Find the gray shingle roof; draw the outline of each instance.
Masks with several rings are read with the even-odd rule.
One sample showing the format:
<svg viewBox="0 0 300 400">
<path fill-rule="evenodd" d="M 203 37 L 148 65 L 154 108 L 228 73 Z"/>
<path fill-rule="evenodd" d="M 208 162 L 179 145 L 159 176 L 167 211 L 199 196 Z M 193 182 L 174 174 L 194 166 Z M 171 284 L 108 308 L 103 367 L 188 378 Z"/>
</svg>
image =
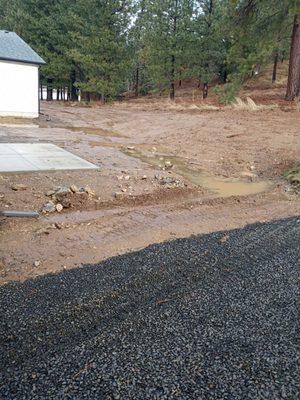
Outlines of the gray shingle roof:
<svg viewBox="0 0 300 400">
<path fill-rule="evenodd" d="M 4 30 L 0 30 L 0 60 L 5 60 L 21 62 L 41 65 L 46 63 L 37 53 L 14 32 L 9 32 Z"/>
</svg>

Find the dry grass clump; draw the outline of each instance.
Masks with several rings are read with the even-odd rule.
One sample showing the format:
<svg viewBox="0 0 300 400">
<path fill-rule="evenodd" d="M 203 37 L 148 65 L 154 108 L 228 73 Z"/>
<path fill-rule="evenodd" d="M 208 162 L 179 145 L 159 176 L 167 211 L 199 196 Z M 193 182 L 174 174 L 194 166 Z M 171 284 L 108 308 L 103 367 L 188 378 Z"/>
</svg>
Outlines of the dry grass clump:
<svg viewBox="0 0 300 400">
<path fill-rule="evenodd" d="M 244 101 L 240 98 L 236 98 L 235 102 L 230 106 L 237 110 L 246 111 L 258 111 L 272 109 L 278 108 L 278 104 L 260 105 L 256 104 L 250 97 L 247 97 Z"/>
<path fill-rule="evenodd" d="M 172 101 L 169 99 L 151 99 L 141 99 L 125 102 L 115 102 L 113 106 L 120 108 L 131 108 L 136 110 L 147 111 L 219 111 L 220 107 L 209 104 L 194 103 L 182 101 Z"/>
<path fill-rule="evenodd" d="M 300 188 L 300 164 L 299 164 L 292 169 L 293 170 L 288 171 L 284 174 L 289 181 L 291 183 L 296 186 Z"/>
</svg>

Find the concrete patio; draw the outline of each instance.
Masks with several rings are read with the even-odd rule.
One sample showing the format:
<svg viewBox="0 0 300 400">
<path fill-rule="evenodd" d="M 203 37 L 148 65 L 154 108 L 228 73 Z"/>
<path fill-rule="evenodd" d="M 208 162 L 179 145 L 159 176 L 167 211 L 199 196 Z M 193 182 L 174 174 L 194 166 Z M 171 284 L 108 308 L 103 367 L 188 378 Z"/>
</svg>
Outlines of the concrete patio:
<svg viewBox="0 0 300 400">
<path fill-rule="evenodd" d="M 62 170 L 94 169 L 98 169 L 99 167 L 59 147 L 49 143 L 0 143 L 0 172 L 20 172 L 39 171 Z"/>
</svg>

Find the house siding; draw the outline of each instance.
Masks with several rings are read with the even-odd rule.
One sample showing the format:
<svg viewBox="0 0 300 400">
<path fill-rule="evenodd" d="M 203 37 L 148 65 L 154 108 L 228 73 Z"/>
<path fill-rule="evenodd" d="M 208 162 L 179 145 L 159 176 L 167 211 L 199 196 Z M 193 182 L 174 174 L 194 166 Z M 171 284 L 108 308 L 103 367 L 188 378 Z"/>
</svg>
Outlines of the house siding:
<svg viewBox="0 0 300 400">
<path fill-rule="evenodd" d="M 37 118 L 39 115 L 39 69 L 38 65 L 34 65 L 16 62 L 12 62 L 0 60 L 0 116 L 9 116 L 33 118 Z"/>
</svg>

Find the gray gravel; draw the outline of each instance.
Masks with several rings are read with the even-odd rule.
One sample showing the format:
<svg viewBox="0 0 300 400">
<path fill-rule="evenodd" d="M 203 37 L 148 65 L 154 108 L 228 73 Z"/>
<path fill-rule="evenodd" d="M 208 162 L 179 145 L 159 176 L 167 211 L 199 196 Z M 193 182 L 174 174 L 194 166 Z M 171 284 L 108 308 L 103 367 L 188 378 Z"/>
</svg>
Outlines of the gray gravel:
<svg viewBox="0 0 300 400">
<path fill-rule="evenodd" d="M 141 251 L 113 258 L 98 265 L 85 267 L 20 283 L 8 284 L 0 288 L 0 338 L 1 344 L 0 399 L 179 399 L 271 399 L 296 399 L 300 398 L 299 375 L 299 314 L 300 218 L 292 218 L 267 224 L 252 225 L 243 229 L 188 238 L 151 246 Z"/>
</svg>

